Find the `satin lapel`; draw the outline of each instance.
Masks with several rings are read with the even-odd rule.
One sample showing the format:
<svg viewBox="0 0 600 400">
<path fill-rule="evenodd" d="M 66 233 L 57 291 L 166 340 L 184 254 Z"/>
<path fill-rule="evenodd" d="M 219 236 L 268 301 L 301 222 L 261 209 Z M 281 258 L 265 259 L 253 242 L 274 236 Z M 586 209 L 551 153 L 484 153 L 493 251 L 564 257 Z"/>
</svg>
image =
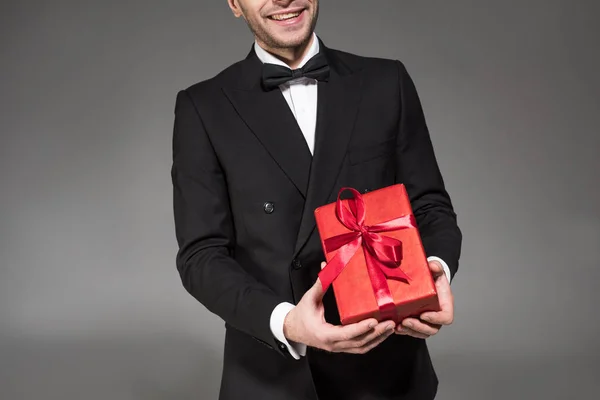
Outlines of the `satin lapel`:
<svg viewBox="0 0 600 400">
<path fill-rule="evenodd" d="M 279 89 L 266 92 L 259 88 L 255 88 L 248 90 L 223 88 L 226 94 L 242 119 L 275 161 L 295 186 L 303 197 L 306 198 L 312 156 L 302 132 L 283 95 Z"/>
<path fill-rule="evenodd" d="M 329 82 L 325 83 L 319 82 L 318 93 L 316 137 L 315 138 L 315 151 L 310 172 L 307 196 L 294 252 L 296 256 L 315 228 L 314 209 L 327 203 L 331 195 L 345 156 L 348 143 L 351 136 L 361 96 L 361 72 L 358 71 L 348 75 L 341 75 L 332 72 Z"/>
</svg>

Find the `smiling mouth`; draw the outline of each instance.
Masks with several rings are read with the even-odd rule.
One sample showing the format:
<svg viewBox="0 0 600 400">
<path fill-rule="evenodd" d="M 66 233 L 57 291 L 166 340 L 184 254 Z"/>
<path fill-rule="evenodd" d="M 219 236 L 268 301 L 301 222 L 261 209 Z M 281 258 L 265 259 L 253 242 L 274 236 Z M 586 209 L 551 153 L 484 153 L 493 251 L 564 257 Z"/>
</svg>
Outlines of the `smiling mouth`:
<svg viewBox="0 0 600 400">
<path fill-rule="evenodd" d="M 283 21 L 292 19 L 298 17 L 302 12 L 303 11 L 299 11 L 297 12 L 281 14 L 277 14 L 267 17 L 269 18 L 278 21 Z"/>
</svg>

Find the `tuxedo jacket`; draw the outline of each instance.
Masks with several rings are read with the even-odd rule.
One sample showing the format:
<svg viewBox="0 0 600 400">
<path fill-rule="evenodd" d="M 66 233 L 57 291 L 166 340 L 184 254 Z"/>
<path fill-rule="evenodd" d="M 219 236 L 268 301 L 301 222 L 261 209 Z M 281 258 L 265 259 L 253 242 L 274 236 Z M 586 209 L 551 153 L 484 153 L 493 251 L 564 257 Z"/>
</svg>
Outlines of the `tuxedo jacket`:
<svg viewBox="0 0 600 400">
<path fill-rule="evenodd" d="M 364 193 L 401 182 L 407 189 L 426 255 L 443 258 L 453 276 L 457 272 L 462 238 L 453 207 L 440 172 L 417 91 L 402 61 L 364 57 L 326 47 L 321 41 L 319 50 L 325 54 L 331 70 L 328 81 L 319 83 L 314 155 L 309 150 L 305 138 L 280 90 L 264 90 L 261 84 L 261 62 L 252 48 L 247 57 L 212 77 L 177 93 L 174 118 L 172 175 L 176 237 L 179 247 L 175 261 L 184 288 L 199 302 L 226 322 L 220 400 L 317 400 L 434 399 L 438 383 L 425 340 L 395 334 L 365 355 L 331 353 L 308 347 L 305 358 L 293 359 L 284 345 L 274 338 L 269 323 L 272 310 L 284 300 L 295 304 L 315 282 L 324 257 L 314 216 L 315 208 L 335 201 L 341 187 L 352 187 Z M 340 324 L 334 297 L 330 288 L 324 298 L 326 321 Z"/>
</svg>

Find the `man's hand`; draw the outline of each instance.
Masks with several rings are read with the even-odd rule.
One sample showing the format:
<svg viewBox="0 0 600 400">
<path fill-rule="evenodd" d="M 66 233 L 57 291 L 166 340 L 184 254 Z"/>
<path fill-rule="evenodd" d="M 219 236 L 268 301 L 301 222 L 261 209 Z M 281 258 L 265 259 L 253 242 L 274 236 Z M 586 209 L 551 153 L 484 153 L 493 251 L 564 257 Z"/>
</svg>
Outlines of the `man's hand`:
<svg viewBox="0 0 600 400">
<path fill-rule="evenodd" d="M 433 276 L 440 304 L 441 311 L 435 312 L 424 312 L 417 318 L 405 318 L 396 328 L 395 332 L 398 334 L 408 335 L 413 337 L 425 339 L 438 333 L 443 325 L 449 325 L 453 322 L 454 314 L 454 302 L 452 292 L 448 280 L 441 264 L 437 261 L 430 261 L 429 266 Z"/>
<path fill-rule="evenodd" d="M 289 340 L 331 352 L 341 352 L 363 354 L 371 350 L 390 336 L 394 331 L 395 325 L 394 321 L 384 321 L 380 323 L 375 319 L 371 318 L 356 323 L 343 326 L 337 326 L 327 323 L 324 316 L 324 307 L 322 301 L 324 294 L 321 283 L 318 278 L 313 287 L 306 292 L 298 304 L 287 315 L 284 321 L 284 335 Z M 321 269 L 326 264 L 322 262 Z"/>
</svg>

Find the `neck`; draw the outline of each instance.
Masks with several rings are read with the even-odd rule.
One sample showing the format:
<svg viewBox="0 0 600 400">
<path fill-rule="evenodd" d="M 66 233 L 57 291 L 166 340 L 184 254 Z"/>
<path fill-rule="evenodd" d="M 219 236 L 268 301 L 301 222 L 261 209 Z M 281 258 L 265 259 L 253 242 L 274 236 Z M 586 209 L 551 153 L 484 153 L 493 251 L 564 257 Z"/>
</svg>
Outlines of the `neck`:
<svg viewBox="0 0 600 400">
<path fill-rule="evenodd" d="M 310 47 L 315 39 L 313 34 L 311 34 L 308 40 L 298 46 L 289 48 L 272 48 L 268 46 L 263 42 L 257 39 L 257 43 L 266 51 L 270 53 L 288 65 L 292 69 L 296 69 L 305 55 L 306 55 Z"/>
</svg>

